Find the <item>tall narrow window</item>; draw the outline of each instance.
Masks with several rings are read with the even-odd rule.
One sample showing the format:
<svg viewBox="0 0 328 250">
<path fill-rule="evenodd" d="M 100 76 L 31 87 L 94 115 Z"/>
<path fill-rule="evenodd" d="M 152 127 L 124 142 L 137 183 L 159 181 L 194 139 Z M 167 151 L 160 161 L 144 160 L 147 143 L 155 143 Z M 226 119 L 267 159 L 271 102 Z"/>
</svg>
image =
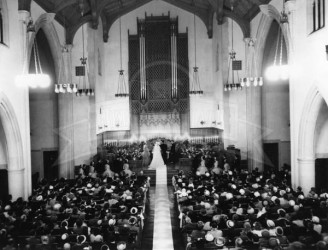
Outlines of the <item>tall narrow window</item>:
<svg viewBox="0 0 328 250">
<path fill-rule="evenodd" d="M 2 10 L 0 7 L 0 43 L 3 44 L 4 44 L 4 33 L 3 35 L 4 31 L 3 22 L 2 14 Z"/>
<path fill-rule="evenodd" d="M 325 25 L 325 0 L 313 0 L 312 7 L 312 23 L 313 29 L 312 27 L 312 32 L 316 31 L 324 27 Z"/>
</svg>

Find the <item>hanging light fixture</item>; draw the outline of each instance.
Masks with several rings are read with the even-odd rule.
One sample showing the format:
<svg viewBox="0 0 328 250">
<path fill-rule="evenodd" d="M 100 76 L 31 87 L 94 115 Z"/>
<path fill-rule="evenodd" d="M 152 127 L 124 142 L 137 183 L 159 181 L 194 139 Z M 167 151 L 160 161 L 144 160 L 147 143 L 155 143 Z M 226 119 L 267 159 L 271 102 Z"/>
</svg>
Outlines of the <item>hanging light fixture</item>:
<svg viewBox="0 0 328 250">
<path fill-rule="evenodd" d="M 238 82 L 239 78 L 239 74 L 238 71 L 241 70 L 241 62 L 240 60 L 236 60 L 236 52 L 235 52 L 233 47 L 234 43 L 233 30 L 233 21 L 232 19 L 231 26 L 231 39 L 232 43 L 231 50 L 229 53 L 228 73 L 226 85 L 225 83 L 224 87 L 224 91 L 241 90 L 242 88 L 241 84 Z M 235 83 L 235 72 L 236 71 L 237 80 Z M 230 70 L 231 72 L 231 79 L 230 77 Z"/>
<path fill-rule="evenodd" d="M 195 56 L 195 63 L 193 69 L 193 75 L 191 87 L 189 94 L 191 96 L 199 96 L 203 95 L 203 90 L 201 90 L 200 82 L 199 77 L 198 69 L 199 69 L 197 66 L 197 55 L 196 30 L 196 21 L 195 12 L 194 14 L 194 45 L 195 53 L 194 58 Z"/>
<path fill-rule="evenodd" d="M 288 23 L 288 16 L 286 12 L 285 11 L 285 6 L 283 3 L 283 10 L 281 13 L 280 20 L 280 24 L 278 28 L 278 34 L 275 52 L 275 55 L 273 65 L 272 65 L 267 68 L 266 75 L 268 79 L 273 81 L 282 80 L 287 80 L 289 77 L 289 68 L 288 64 L 283 64 L 282 59 L 283 61 L 283 45 L 284 43 L 282 31 L 280 25 L 285 24 L 283 23 Z M 279 51 L 279 62 L 277 62 L 278 56 L 278 49 Z"/>
<path fill-rule="evenodd" d="M 36 38 L 34 36 L 31 55 L 33 55 L 33 59 L 31 60 L 34 64 L 35 73 L 28 73 L 28 69 L 27 68 L 28 64 L 26 59 L 24 59 L 23 72 L 21 75 L 17 75 L 15 79 L 16 85 L 19 86 L 28 86 L 32 88 L 40 87 L 43 88 L 50 86 L 51 79 L 50 78 L 48 74 L 44 74 L 42 70 L 39 54 L 37 42 Z M 32 19 L 30 19 L 27 26 L 27 32 L 35 32 L 35 28 Z M 24 53 L 24 56 L 27 58 L 27 53 Z"/>
<path fill-rule="evenodd" d="M 119 23 L 120 41 L 120 70 L 117 72 L 119 72 L 117 88 L 117 93 L 116 91 L 115 97 L 119 98 L 122 97 L 124 98 L 129 96 L 128 91 L 127 93 L 127 88 L 125 80 L 124 71 L 122 65 L 122 48 L 121 31 L 121 17 L 119 17 Z"/>
<path fill-rule="evenodd" d="M 251 61 L 248 63 L 246 63 L 246 67 L 251 67 L 250 68 L 250 69 L 247 68 L 245 72 L 249 74 L 250 75 L 240 79 L 240 86 L 242 87 L 246 86 L 247 87 L 254 86 L 254 87 L 263 85 L 263 77 L 258 75 L 256 61 L 255 62 L 256 57 L 255 54 L 255 50 L 254 45 L 255 47 L 255 42 L 253 38 L 250 38 L 247 44 L 249 50 L 249 54 L 248 57 Z M 249 1 L 249 8 L 251 7 L 251 3 Z M 250 22 L 252 20 L 249 20 L 249 24 Z M 250 33 L 251 35 L 251 30 Z"/>
<path fill-rule="evenodd" d="M 59 83 L 55 84 L 55 90 L 54 88 L 55 93 L 59 94 L 60 93 L 75 93 L 78 91 L 77 86 L 77 84 L 69 83 L 60 83 L 60 79 L 62 66 L 62 63 L 60 63 L 59 67 L 58 82 Z M 64 20 L 64 28 L 65 32 L 64 37 L 66 37 L 66 32 L 65 17 Z M 67 48 L 63 48 L 63 51 L 67 53 Z"/>
<path fill-rule="evenodd" d="M 82 52 L 83 50 L 82 58 L 80 58 L 81 64 L 81 66 L 76 66 L 76 76 L 80 77 L 79 78 L 78 88 L 76 92 L 76 96 L 94 96 L 95 94 L 94 90 L 95 89 L 91 88 L 91 84 L 89 78 L 89 74 L 87 62 L 87 58 L 85 57 L 84 44 L 84 25 L 82 25 Z"/>
</svg>

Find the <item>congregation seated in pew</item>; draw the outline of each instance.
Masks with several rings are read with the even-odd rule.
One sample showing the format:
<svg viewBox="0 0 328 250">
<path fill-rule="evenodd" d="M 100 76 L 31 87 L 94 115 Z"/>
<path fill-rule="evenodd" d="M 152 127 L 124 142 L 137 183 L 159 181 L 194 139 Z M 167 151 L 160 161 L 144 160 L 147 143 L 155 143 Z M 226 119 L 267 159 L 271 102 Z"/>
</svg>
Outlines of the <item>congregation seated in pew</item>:
<svg viewBox="0 0 328 250">
<path fill-rule="evenodd" d="M 52 181 L 41 180 L 27 201 L 20 198 L 15 201 L 8 200 L 1 203 L 0 210 L 0 248 L 9 249 L 62 249 L 136 249 L 140 244 L 142 233 L 146 199 L 149 186 L 149 178 L 134 172 L 128 172 L 128 168 L 119 173 L 107 174 L 92 171 L 88 174 L 80 167 L 79 175 L 73 180 L 60 179 Z"/>
<path fill-rule="evenodd" d="M 251 171 L 235 168 L 231 170 L 226 162 L 218 166 L 213 156 L 213 165 L 208 167 L 208 170 L 203 173 L 199 170 L 204 167 L 204 163 L 199 163 L 198 169 L 194 172 L 188 172 L 180 171 L 172 180 L 178 203 L 180 227 L 186 249 L 328 249 L 328 194 L 326 190 L 317 190 L 313 187 L 308 194 L 299 187 L 294 190 L 290 185 L 289 169 L 283 168 L 278 172 L 267 171 L 262 173 L 256 169 Z M 202 161 L 207 152 L 203 152 Z M 211 171 L 219 167 L 220 171 Z"/>
</svg>

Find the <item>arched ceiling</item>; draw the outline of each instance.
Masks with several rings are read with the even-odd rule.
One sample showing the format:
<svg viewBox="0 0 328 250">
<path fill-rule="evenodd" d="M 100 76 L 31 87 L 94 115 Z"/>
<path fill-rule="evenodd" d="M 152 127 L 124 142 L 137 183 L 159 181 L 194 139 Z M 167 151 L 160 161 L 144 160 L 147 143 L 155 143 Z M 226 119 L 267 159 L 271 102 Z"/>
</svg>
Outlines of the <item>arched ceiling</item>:
<svg viewBox="0 0 328 250">
<path fill-rule="evenodd" d="M 75 33 L 81 25 L 87 22 L 91 22 L 93 28 L 97 30 L 99 17 L 101 18 L 103 25 L 103 36 L 104 42 L 107 42 L 109 30 L 114 21 L 123 15 L 135 9 L 152 1 L 153 0 L 33 0 L 47 12 L 51 12 L 56 14 L 56 20 L 61 24 L 66 27 L 66 41 L 68 44 L 72 43 Z M 250 31 L 249 22 L 260 12 L 259 5 L 268 4 L 271 0 L 161 0 L 195 14 L 203 21 L 206 27 L 209 38 L 212 38 L 212 22 L 214 14 L 216 13 L 218 24 L 222 24 L 225 17 L 231 18 L 237 22 L 244 33 L 244 37 L 248 37 Z M 31 0 L 19 0 L 19 8 L 29 8 Z"/>
</svg>

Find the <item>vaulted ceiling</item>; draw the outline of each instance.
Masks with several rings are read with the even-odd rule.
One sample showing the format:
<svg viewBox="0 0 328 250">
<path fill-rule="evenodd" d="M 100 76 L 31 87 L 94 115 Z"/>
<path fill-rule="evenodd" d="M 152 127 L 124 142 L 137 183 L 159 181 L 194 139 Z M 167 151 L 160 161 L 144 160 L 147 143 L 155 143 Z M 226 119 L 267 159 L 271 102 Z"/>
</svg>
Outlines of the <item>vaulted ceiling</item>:
<svg viewBox="0 0 328 250">
<path fill-rule="evenodd" d="M 66 28 L 66 41 L 68 44 L 72 43 L 75 34 L 81 25 L 87 22 L 91 22 L 93 28 L 97 29 L 100 16 L 103 26 L 103 36 L 104 42 L 107 42 L 109 30 L 112 24 L 121 16 L 141 6 L 155 0 L 33 0 L 47 12 L 56 13 L 56 20 Z M 225 17 L 231 18 L 237 22 L 241 28 L 245 37 L 249 37 L 250 27 L 250 22 L 259 12 L 259 5 L 267 4 L 272 0 L 161 0 L 195 14 L 203 21 L 207 28 L 208 37 L 212 38 L 212 22 L 215 12 L 218 24 L 222 24 Z M 20 9 L 24 8 L 28 10 L 31 0 L 19 0 Z"/>
</svg>

